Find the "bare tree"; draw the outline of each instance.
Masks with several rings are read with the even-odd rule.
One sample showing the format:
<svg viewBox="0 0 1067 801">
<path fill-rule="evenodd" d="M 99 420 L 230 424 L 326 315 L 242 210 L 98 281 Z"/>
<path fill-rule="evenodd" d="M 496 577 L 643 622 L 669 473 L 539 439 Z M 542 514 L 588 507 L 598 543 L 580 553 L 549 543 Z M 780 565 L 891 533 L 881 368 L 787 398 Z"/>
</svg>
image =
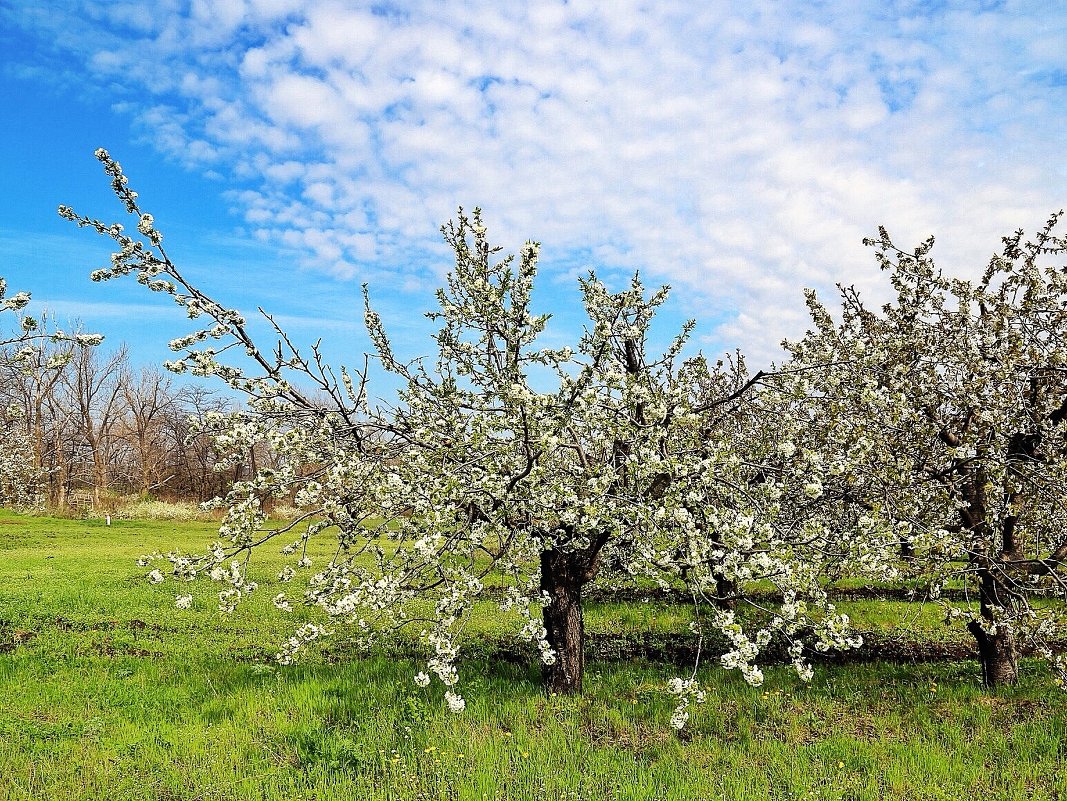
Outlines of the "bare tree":
<svg viewBox="0 0 1067 801">
<path fill-rule="evenodd" d="M 234 477 L 233 471 L 225 472 L 215 469 L 220 462 L 208 421 L 231 410 L 232 401 L 206 388 L 186 385 L 177 395 L 174 403 L 163 406 L 160 436 L 167 445 L 166 460 L 162 470 L 166 484 L 165 495 L 202 501 L 225 494 Z"/>
<path fill-rule="evenodd" d="M 173 378 L 157 368 L 143 368 L 135 379 L 130 373 L 122 377 L 121 390 L 126 413 L 122 421 L 122 433 L 131 445 L 134 464 L 130 465 L 136 491 L 144 496 L 163 485 L 175 475 L 168 470 L 168 463 L 173 452 L 183 446 L 183 442 L 173 438 L 168 422 L 181 411 L 182 392 L 174 387 Z"/>
<path fill-rule="evenodd" d="M 103 358 L 94 350 L 83 350 L 75 354 L 68 371 L 64 372 L 64 386 L 69 396 L 70 410 L 78 423 L 76 435 L 85 448 L 91 467 L 91 484 L 94 501 L 99 504 L 103 493 L 110 488 L 113 465 L 119 462 L 114 458 L 121 442 L 117 435 L 119 423 L 126 411 L 124 380 L 128 374 L 128 353 L 124 345 L 109 356 Z"/>
</svg>

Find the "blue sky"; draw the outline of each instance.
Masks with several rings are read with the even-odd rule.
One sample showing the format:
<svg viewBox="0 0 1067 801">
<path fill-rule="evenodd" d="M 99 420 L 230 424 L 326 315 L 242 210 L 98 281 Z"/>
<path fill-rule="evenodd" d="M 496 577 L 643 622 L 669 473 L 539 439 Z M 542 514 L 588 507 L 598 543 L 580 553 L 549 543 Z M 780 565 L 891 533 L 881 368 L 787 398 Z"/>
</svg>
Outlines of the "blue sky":
<svg viewBox="0 0 1067 801">
<path fill-rule="evenodd" d="M 121 216 L 92 152 L 102 145 L 121 161 L 179 265 L 226 303 L 250 311 L 265 306 L 307 343 L 321 336 L 331 361 L 358 363 L 364 350 L 358 285 L 366 280 L 401 351 L 413 357 L 429 351 L 423 312 L 449 264 L 437 230 L 460 207 L 483 206 L 490 233 L 510 251 L 531 237 L 544 245 L 539 303 L 558 317 L 550 335 L 563 341 L 580 322 L 575 276 L 591 266 L 620 286 L 632 270 L 676 288 L 663 336 L 689 315 L 700 320 L 696 345 L 712 353 L 741 346 L 757 364 L 776 357 L 778 340 L 805 331 L 802 287 L 830 295 L 836 282 L 855 283 L 874 301 L 887 291 L 861 239 L 884 223 L 904 247 L 934 233 L 938 260 L 949 273 L 976 276 L 1004 233 L 1038 225 L 1067 202 L 1067 9 L 1059 2 L 589 2 L 318 2 L 247 0 L 141 3 L 0 1 L 3 191 L 0 195 L 0 274 L 57 315 L 130 344 L 136 361 L 159 362 L 168 357 L 163 343 L 187 330 L 178 310 L 132 284 L 92 285 L 87 273 L 107 262 L 108 243 L 58 220 L 58 203 L 109 220 Z"/>
</svg>

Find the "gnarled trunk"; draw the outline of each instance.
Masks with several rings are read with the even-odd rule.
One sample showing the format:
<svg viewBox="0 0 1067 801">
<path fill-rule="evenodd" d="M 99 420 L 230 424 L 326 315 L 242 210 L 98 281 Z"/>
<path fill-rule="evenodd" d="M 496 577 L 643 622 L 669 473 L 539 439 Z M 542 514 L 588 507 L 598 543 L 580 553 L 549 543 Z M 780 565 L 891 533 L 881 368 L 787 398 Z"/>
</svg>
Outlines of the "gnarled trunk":
<svg viewBox="0 0 1067 801">
<path fill-rule="evenodd" d="M 991 688 L 1016 684 L 1018 677 L 1018 659 L 1015 635 L 1011 628 L 1003 624 L 995 627 L 995 633 L 990 634 L 985 628 L 992 628 L 998 617 L 997 611 L 1007 609 L 1011 603 L 1010 593 L 993 572 L 987 557 L 977 556 L 972 561 L 978 568 L 980 613 L 985 625 L 976 620 L 970 622 L 967 627 L 977 641 L 984 686 Z M 999 535 L 1005 552 L 1017 549 L 1013 521 L 997 530 L 992 529 L 987 516 L 986 493 L 986 473 L 982 468 L 972 471 L 965 493 L 966 507 L 960 511 L 964 527 L 976 533 L 980 542 L 992 542 L 994 535 Z"/>
<path fill-rule="evenodd" d="M 718 607 L 723 610 L 735 610 L 737 606 L 737 601 L 739 589 L 736 581 L 731 579 L 727 579 L 721 576 L 717 576 L 716 581 L 716 598 L 715 602 Z"/>
<path fill-rule="evenodd" d="M 582 606 L 582 588 L 587 581 L 583 554 L 551 550 L 540 553 L 541 572 L 540 587 L 551 599 L 543 608 L 543 620 L 547 633 L 547 641 L 555 652 L 555 663 L 543 665 L 542 672 L 546 692 L 561 694 L 581 693 L 584 671 L 584 624 Z"/>
<path fill-rule="evenodd" d="M 969 630 L 977 641 L 984 686 L 991 688 L 1016 684 L 1018 679 L 1018 656 L 1016 639 L 1013 631 L 1004 625 L 998 626 L 995 634 L 988 633 L 978 621 L 972 620 L 968 625 Z M 990 571 L 983 569 L 980 573 L 980 611 L 984 620 L 992 623 L 996 617 L 994 611 L 1003 606 L 998 583 Z"/>
</svg>

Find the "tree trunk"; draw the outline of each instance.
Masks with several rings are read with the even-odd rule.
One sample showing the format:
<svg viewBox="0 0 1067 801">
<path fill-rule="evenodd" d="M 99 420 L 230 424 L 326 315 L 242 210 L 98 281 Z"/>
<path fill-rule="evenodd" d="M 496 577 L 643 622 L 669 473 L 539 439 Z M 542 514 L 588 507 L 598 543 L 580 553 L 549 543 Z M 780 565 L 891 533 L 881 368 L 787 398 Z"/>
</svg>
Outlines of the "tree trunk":
<svg viewBox="0 0 1067 801">
<path fill-rule="evenodd" d="M 736 581 L 718 576 L 716 579 L 716 606 L 723 610 L 735 610 L 737 606 L 738 586 Z"/>
<path fill-rule="evenodd" d="M 1014 685 L 1018 679 L 1018 657 L 1015 633 L 1003 625 L 999 626 L 995 634 L 988 634 L 979 622 L 972 620 L 968 625 L 969 630 L 977 641 L 984 685 L 989 688 Z M 994 609 L 1002 607 L 1002 601 L 999 597 L 997 579 L 987 570 L 982 570 L 980 574 L 981 580 L 980 590 L 981 614 L 984 620 L 991 622 L 995 619 Z"/>
<path fill-rule="evenodd" d="M 556 660 L 552 665 L 543 665 L 542 672 L 546 692 L 560 694 L 581 694 L 584 670 L 584 624 L 582 606 L 582 588 L 586 580 L 582 554 L 550 550 L 541 553 L 541 588 L 552 599 L 543 608 L 543 618 L 548 642 L 555 652 Z"/>
<path fill-rule="evenodd" d="M 725 578 L 719 570 L 719 565 L 714 565 L 712 571 L 716 581 L 716 594 L 715 603 L 718 608 L 725 610 L 734 610 L 737 605 L 738 586 L 735 580 Z M 721 535 L 717 530 L 713 529 L 708 536 L 715 545 L 722 545 Z M 705 529 L 702 524 L 697 528 L 701 534 L 705 534 Z M 683 572 L 683 578 L 687 577 Z"/>
<path fill-rule="evenodd" d="M 989 688 L 1016 684 L 1018 677 L 1018 657 L 1014 632 L 1005 625 L 998 625 L 995 633 L 990 635 L 976 619 L 968 623 L 968 629 L 977 641 L 984 685 Z M 988 521 L 986 508 L 986 474 L 983 468 L 972 471 L 964 491 L 967 505 L 961 512 L 963 527 L 975 533 L 979 542 L 994 543 L 994 536 L 999 534 L 1006 549 L 1015 547 L 1013 526 L 1002 527 L 999 531 L 993 530 Z M 1012 602 L 1009 590 L 1000 582 L 987 561 L 989 557 L 975 556 L 971 561 L 978 567 L 980 615 L 990 629 L 997 618 L 996 611 L 1006 609 Z M 1009 541 L 1003 541 L 1006 534 Z"/>
<path fill-rule="evenodd" d="M 59 509 L 63 510 L 67 510 L 68 492 L 68 480 L 69 468 L 71 463 L 57 445 L 57 451 L 59 456 L 57 473 L 58 479 L 55 498 Z"/>
</svg>

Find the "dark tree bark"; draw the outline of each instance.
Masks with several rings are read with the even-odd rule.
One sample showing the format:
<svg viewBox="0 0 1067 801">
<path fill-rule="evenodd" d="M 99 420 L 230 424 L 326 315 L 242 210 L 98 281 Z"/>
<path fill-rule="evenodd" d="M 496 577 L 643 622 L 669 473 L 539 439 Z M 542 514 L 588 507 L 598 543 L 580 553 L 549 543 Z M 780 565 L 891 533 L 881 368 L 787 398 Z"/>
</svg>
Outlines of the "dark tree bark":
<svg viewBox="0 0 1067 801">
<path fill-rule="evenodd" d="M 718 608 L 725 610 L 736 610 L 739 590 L 737 582 L 722 575 L 720 569 L 717 565 L 712 571 L 716 579 L 716 594 L 715 603 Z M 711 541 L 717 545 L 722 545 L 721 536 L 717 530 L 712 530 L 709 535 Z M 703 521 L 697 528 L 703 535 L 706 530 Z"/>
<path fill-rule="evenodd" d="M 1010 629 L 1005 630 L 1003 626 L 998 627 L 995 634 L 988 634 L 979 622 L 972 620 L 968 625 L 969 630 L 977 641 L 984 685 L 989 688 L 1014 685 L 1018 680 L 1018 655 L 1015 635 Z M 1000 597 L 1002 590 L 994 575 L 986 568 L 980 572 L 980 612 L 984 620 L 991 622 L 995 619 L 994 611 L 1003 605 L 1004 600 Z"/>
<path fill-rule="evenodd" d="M 1016 684 L 1018 677 L 1018 655 L 1015 634 L 1001 625 L 994 634 L 989 634 L 978 621 L 971 621 L 967 627 L 977 641 L 984 686 L 991 688 Z M 996 533 L 1002 538 L 1011 527 L 995 531 L 988 522 L 986 496 L 986 478 L 984 470 L 968 470 L 968 480 L 964 490 L 967 507 L 960 511 L 963 526 L 973 532 L 980 548 L 987 547 L 986 543 L 991 543 Z M 1006 608 L 1011 602 L 1009 591 L 997 577 L 987 555 L 976 551 L 972 556 L 972 563 L 976 566 L 979 585 L 980 615 L 987 624 L 995 622 L 997 610 Z"/>
<path fill-rule="evenodd" d="M 556 661 L 550 665 L 543 665 L 542 672 L 546 692 L 561 694 L 581 694 L 584 672 L 584 622 L 582 606 L 582 588 L 588 580 L 584 554 L 580 552 L 572 553 L 550 550 L 541 553 L 541 589 L 548 594 L 550 601 L 543 609 L 543 620 L 547 633 L 547 641 L 556 653 Z"/>
<path fill-rule="evenodd" d="M 736 581 L 718 576 L 716 579 L 716 604 L 720 609 L 727 610 L 736 610 L 738 601 L 739 589 Z"/>
</svg>

